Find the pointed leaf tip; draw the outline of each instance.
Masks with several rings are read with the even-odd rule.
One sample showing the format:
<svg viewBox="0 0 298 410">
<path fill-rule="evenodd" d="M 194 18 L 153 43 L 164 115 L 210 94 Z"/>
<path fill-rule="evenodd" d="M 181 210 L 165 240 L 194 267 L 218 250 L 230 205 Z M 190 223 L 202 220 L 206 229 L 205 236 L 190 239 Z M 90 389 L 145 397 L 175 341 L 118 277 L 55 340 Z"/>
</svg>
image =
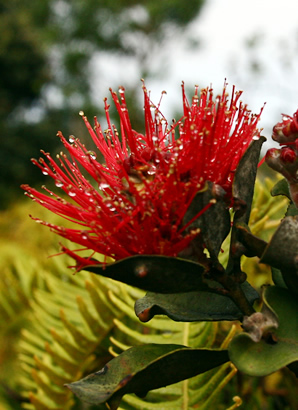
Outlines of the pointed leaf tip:
<svg viewBox="0 0 298 410">
<path fill-rule="evenodd" d="M 237 203 L 245 205 L 241 207 L 243 209 L 239 209 L 235 216 L 234 221 L 248 223 L 251 209 L 251 205 L 253 197 L 255 181 L 259 160 L 261 148 L 266 139 L 265 137 L 261 136 L 258 140 L 254 140 L 250 145 L 241 159 L 237 168 L 235 174 L 232 190 L 233 191 L 233 195 Z"/>
<path fill-rule="evenodd" d="M 284 177 L 283 179 L 279 180 L 273 187 L 271 191 L 271 195 L 274 196 L 283 195 L 287 197 L 288 199 L 292 199 L 291 198 L 289 190 L 289 186 L 287 181 Z"/>
<path fill-rule="evenodd" d="M 138 346 L 131 348 L 112 360 L 105 366 L 108 370 L 94 373 L 81 380 L 70 384 L 67 387 L 82 400 L 97 405 L 107 402 L 112 410 L 116 410 L 120 404 L 122 397 L 128 393 L 134 393 L 140 397 L 144 397 L 148 391 L 169 385 L 194 376 L 207 371 L 224 363 L 229 360 L 227 350 L 193 349 L 181 345 L 151 344 L 142 346 Z"/>
</svg>

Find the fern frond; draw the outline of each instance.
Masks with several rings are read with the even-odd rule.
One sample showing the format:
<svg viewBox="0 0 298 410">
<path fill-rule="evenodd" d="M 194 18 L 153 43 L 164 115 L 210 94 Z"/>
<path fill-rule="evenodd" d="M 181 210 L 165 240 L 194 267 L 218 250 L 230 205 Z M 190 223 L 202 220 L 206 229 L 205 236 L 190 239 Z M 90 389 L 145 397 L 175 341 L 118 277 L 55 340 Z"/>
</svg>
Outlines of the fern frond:
<svg viewBox="0 0 298 410">
<path fill-rule="evenodd" d="M 18 383 L 15 376 L 17 374 L 19 366 L 17 355 L 18 347 L 18 343 L 21 333 L 21 328 L 25 328 L 29 326 L 30 304 L 34 288 L 38 285 L 42 287 L 41 281 L 37 279 L 36 270 L 36 263 L 28 260 L 26 253 L 20 248 L 0 239 L 0 341 L 0 384 L 2 388 L 0 390 L 0 402 L 7 402 L 6 410 L 19 408 L 19 400 L 20 402 Z"/>
<path fill-rule="evenodd" d="M 56 267 L 57 271 L 44 275 L 45 289 L 37 289 L 34 293 L 34 297 L 30 304 L 32 309 L 31 330 L 23 330 L 20 345 L 23 373 L 20 381 L 24 387 L 25 392 L 31 401 L 31 405 L 27 404 L 23 407 L 28 409 L 53 408 L 72 408 L 73 402 L 70 391 L 66 389 L 63 385 L 77 379 L 81 378 L 85 371 L 97 368 L 104 365 L 110 358 L 108 351 L 108 338 L 114 326 L 113 319 L 124 315 L 105 297 L 111 287 L 108 280 L 103 278 L 94 279 L 89 273 L 87 277 L 83 274 L 63 278 L 62 272 Z M 35 388 L 28 382 L 33 375 L 35 383 Z M 30 360 L 33 356 L 34 360 Z"/>
</svg>

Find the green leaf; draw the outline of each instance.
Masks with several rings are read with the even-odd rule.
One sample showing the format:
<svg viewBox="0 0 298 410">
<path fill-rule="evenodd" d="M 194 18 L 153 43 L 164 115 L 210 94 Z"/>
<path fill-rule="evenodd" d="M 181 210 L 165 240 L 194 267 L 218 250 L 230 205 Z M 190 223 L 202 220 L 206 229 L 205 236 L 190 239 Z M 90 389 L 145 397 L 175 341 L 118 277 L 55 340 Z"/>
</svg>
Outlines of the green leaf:
<svg viewBox="0 0 298 410">
<path fill-rule="evenodd" d="M 231 342 L 229 346 L 229 355 L 231 360 L 240 371 L 252 376 L 264 376 L 272 373 L 289 364 L 298 360 L 298 302 L 296 297 L 287 290 L 275 286 L 267 288 L 264 293 L 264 302 L 269 309 L 277 316 L 279 324 L 277 329 L 273 331 L 273 335 L 272 340 L 266 340 L 262 339 L 258 342 L 254 342 L 248 333 L 243 333 L 236 336 Z"/>
<path fill-rule="evenodd" d="M 290 364 L 287 366 L 296 376 L 298 379 L 298 361 L 297 361 L 295 362 L 294 362 Z"/>
<path fill-rule="evenodd" d="M 243 314 L 229 297 L 209 292 L 187 292 L 189 293 L 170 294 L 148 293 L 142 298 L 136 301 L 135 306 L 135 312 L 141 321 L 149 321 L 153 316 L 163 314 L 171 318 L 172 320 L 185 322 L 202 321 L 237 320 L 243 316 Z M 252 304 L 259 296 L 255 289 L 250 286 L 248 282 L 244 282 L 241 286 L 250 304 Z"/>
<path fill-rule="evenodd" d="M 298 216 L 294 217 L 287 217 L 283 220 L 267 246 L 260 261 L 268 264 L 281 270 L 282 272 L 283 278 L 288 288 L 298 294 L 298 244 Z"/>
<path fill-rule="evenodd" d="M 235 212 L 233 222 L 233 227 L 231 233 L 230 248 L 229 261 L 228 259 L 227 271 L 230 275 L 237 276 L 241 276 L 241 256 L 244 254 L 245 250 L 239 239 L 239 231 L 235 228 L 239 224 L 248 224 L 250 216 L 255 184 L 257 170 L 261 148 L 263 143 L 266 139 L 261 137 L 257 140 L 252 142 L 241 159 L 235 173 L 232 189 L 234 200 L 233 208 Z"/>
<path fill-rule="evenodd" d="M 291 193 L 290 191 L 291 187 L 290 187 L 288 182 L 285 178 L 279 181 L 278 181 L 276 185 L 272 188 L 271 192 L 272 196 L 283 195 L 287 197 L 291 202 L 289 204 L 286 214 L 286 216 L 294 216 L 298 215 L 298 210 L 294 203 L 292 201 Z"/>
<path fill-rule="evenodd" d="M 287 289 L 287 287 L 283 277 L 282 273 L 279 269 L 272 267 L 271 266 L 272 278 L 272 279 L 275 285 L 280 287 L 283 288 Z"/>
<path fill-rule="evenodd" d="M 271 191 L 271 195 L 274 196 L 283 195 L 287 197 L 288 199 L 292 199 L 291 198 L 289 190 L 289 186 L 287 180 L 284 178 L 283 178 L 275 184 Z"/>
<path fill-rule="evenodd" d="M 211 258 L 215 258 L 217 261 L 217 256 L 220 251 L 221 246 L 224 240 L 227 236 L 230 230 L 231 225 L 230 222 L 230 214 L 227 206 L 224 200 L 220 198 L 217 198 L 215 203 L 208 209 L 197 219 L 192 223 L 191 227 L 200 228 L 201 230 L 200 241 L 203 237 L 203 241 L 210 254 Z M 187 211 L 184 222 L 186 223 L 196 216 L 197 213 L 206 206 L 215 198 L 213 191 L 214 184 L 208 181 L 207 185 L 207 189 L 197 194 Z"/>
<path fill-rule="evenodd" d="M 111 264 L 103 265 L 91 265 L 83 269 L 97 274 L 114 279 L 145 290 L 162 293 L 190 292 L 196 290 L 209 290 L 208 282 L 204 278 L 204 267 L 197 263 L 178 258 L 164 256 L 148 255 L 138 255 L 126 258 Z"/>
<path fill-rule="evenodd" d="M 297 295 L 298 295 L 298 273 L 296 269 L 296 271 L 287 269 L 283 269 L 281 272 L 285 283 L 290 292 L 292 292 Z"/>
<path fill-rule="evenodd" d="M 151 390 L 166 386 L 197 375 L 203 373 L 220 365 L 228 361 L 228 354 L 226 350 L 217 350 L 189 348 L 181 345 L 165 344 L 148 344 L 148 345 L 132 347 L 106 364 L 102 370 L 92 374 L 81 380 L 67 385 L 68 388 L 82 400 L 92 404 L 100 404 L 106 402 L 109 404 L 111 410 L 117 409 L 123 396 L 128 393 L 134 393 L 142 398 Z"/>
<path fill-rule="evenodd" d="M 297 216 L 298 214 L 298 209 L 293 202 L 291 202 L 288 207 L 286 212 L 286 216 Z"/>
<path fill-rule="evenodd" d="M 235 215 L 234 221 L 248 223 L 250 214 L 252 201 L 253 197 L 256 174 L 262 145 L 266 139 L 265 137 L 261 137 L 257 140 L 252 142 L 241 159 L 237 168 L 235 174 L 232 190 L 235 200 L 236 209 L 238 209 Z"/>
</svg>

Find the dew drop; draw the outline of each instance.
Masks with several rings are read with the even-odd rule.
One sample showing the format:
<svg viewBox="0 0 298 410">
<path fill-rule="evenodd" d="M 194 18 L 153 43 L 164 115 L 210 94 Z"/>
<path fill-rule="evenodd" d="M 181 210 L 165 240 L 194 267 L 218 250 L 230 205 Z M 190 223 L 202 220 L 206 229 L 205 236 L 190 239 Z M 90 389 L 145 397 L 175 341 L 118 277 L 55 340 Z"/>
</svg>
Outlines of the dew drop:
<svg viewBox="0 0 298 410">
<path fill-rule="evenodd" d="M 70 143 L 74 143 L 75 142 L 75 138 L 74 135 L 70 135 L 69 137 L 69 141 Z"/>
<path fill-rule="evenodd" d="M 61 187 L 63 186 L 63 182 L 59 181 L 58 179 L 55 183 L 56 186 L 60 188 Z"/>
<path fill-rule="evenodd" d="M 42 172 L 43 175 L 48 175 L 48 172 L 44 170 Z"/>
<path fill-rule="evenodd" d="M 156 173 L 156 167 L 153 166 L 147 171 L 148 175 L 155 175 Z"/>
<path fill-rule="evenodd" d="M 87 151 L 87 153 L 85 154 L 89 155 L 90 158 L 95 160 L 97 157 L 96 153 L 93 151 Z"/>
<path fill-rule="evenodd" d="M 84 240 L 87 240 L 88 238 L 88 236 L 86 232 L 82 232 L 81 234 L 81 238 Z"/>
<path fill-rule="evenodd" d="M 69 191 L 68 194 L 70 197 L 75 197 L 76 195 L 77 194 L 73 191 Z"/>
<path fill-rule="evenodd" d="M 103 190 L 109 187 L 109 184 L 105 182 L 101 182 L 99 185 L 99 189 L 102 190 Z"/>
</svg>

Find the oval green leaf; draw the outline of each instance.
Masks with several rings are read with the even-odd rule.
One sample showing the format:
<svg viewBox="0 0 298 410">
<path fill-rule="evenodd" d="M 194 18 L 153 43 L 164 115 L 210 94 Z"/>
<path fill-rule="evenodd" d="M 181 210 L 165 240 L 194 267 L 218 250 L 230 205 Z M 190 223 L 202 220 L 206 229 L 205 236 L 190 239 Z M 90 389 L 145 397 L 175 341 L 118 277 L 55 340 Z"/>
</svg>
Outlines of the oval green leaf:
<svg viewBox="0 0 298 410">
<path fill-rule="evenodd" d="M 135 306 L 135 312 L 141 321 L 146 322 L 156 315 L 166 315 L 174 321 L 190 322 L 201 321 L 236 320 L 241 318 L 243 314 L 229 297 L 209 292 L 189 292 L 187 293 L 166 294 L 152 293 L 148 293 L 142 298 L 136 301 Z M 241 286 L 251 306 L 259 296 L 255 289 L 245 282 Z"/>
<path fill-rule="evenodd" d="M 189 348 L 181 345 L 168 345 L 148 344 L 148 345 L 132 347 L 117 357 L 112 360 L 101 370 L 88 376 L 83 379 L 66 386 L 83 401 L 97 405 L 107 402 L 111 410 L 117 410 L 123 396 L 128 393 L 134 393 L 142 398 L 151 390 L 166 386 L 197 375 L 205 372 L 229 361 L 227 350 L 217 350 Z"/>
<path fill-rule="evenodd" d="M 83 269 L 86 270 L 145 290 L 162 293 L 190 292 L 196 290 L 209 290 L 208 282 L 204 278 L 205 267 L 197 263 L 179 258 L 152 255 L 135 255 L 107 265 L 91 265 Z"/>
<path fill-rule="evenodd" d="M 279 324 L 277 329 L 273 331 L 273 337 L 270 341 L 262 339 L 258 342 L 254 342 L 248 333 L 242 333 L 236 336 L 231 342 L 229 346 L 229 355 L 231 360 L 240 371 L 252 376 L 264 376 L 272 373 L 298 360 L 298 303 L 297 298 L 286 289 L 275 286 L 267 288 L 264 293 L 264 302 L 268 308 L 274 312 L 278 319 Z"/>
</svg>

